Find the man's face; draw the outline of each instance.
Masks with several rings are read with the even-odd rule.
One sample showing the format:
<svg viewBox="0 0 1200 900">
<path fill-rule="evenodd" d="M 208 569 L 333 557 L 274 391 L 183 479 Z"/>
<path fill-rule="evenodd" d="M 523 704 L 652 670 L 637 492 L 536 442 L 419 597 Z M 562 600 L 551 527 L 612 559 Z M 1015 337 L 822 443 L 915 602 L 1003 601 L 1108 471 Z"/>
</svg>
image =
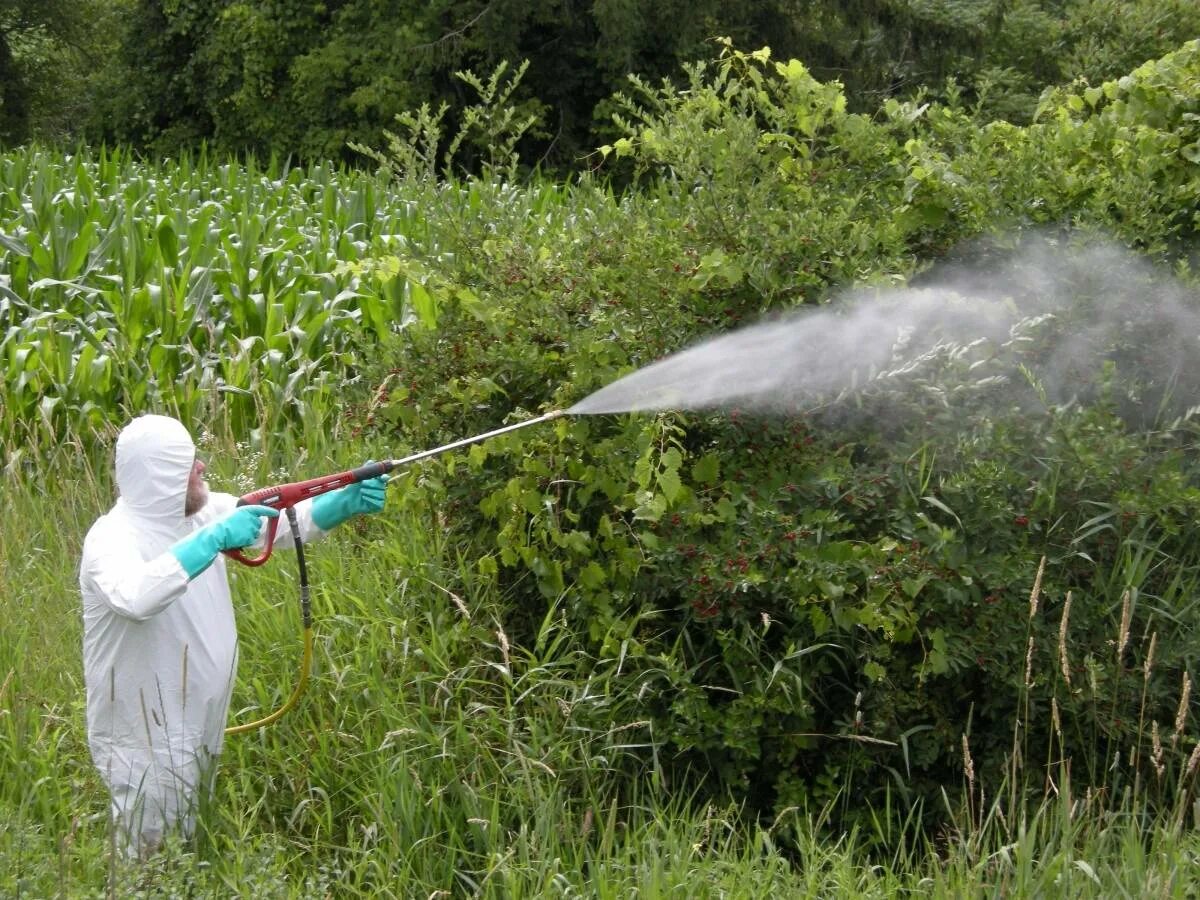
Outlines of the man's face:
<svg viewBox="0 0 1200 900">
<path fill-rule="evenodd" d="M 194 462 L 189 478 L 185 503 L 185 516 L 190 517 L 203 508 L 208 499 L 208 485 L 202 476 L 207 466 L 198 456 Z"/>
</svg>

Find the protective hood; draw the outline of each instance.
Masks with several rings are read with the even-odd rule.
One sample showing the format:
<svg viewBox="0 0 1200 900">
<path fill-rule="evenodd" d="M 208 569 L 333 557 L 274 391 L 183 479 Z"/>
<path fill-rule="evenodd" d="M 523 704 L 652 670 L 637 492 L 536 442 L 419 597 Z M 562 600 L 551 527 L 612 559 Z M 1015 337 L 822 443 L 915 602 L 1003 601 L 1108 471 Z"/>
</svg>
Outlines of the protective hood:
<svg viewBox="0 0 1200 900">
<path fill-rule="evenodd" d="M 128 512 L 138 517 L 176 523 L 183 518 L 189 477 L 195 460 L 195 448 L 188 430 L 174 418 L 158 415 L 144 415 L 134 420 L 122 430 L 117 442 L 115 469 L 120 498 Z"/>
</svg>

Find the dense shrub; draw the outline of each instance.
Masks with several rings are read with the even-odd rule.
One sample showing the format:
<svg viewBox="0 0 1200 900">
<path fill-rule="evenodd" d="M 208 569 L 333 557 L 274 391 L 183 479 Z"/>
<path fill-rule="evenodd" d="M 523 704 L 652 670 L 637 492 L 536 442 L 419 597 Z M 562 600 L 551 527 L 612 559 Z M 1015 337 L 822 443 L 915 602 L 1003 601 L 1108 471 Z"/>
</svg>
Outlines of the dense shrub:
<svg viewBox="0 0 1200 900">
<path fill-rule="evenodd" d="M 413 479 L 409 499 L 439 504 L 464 553 L 508 595 L 512 633 L 530 636 L 552 603 L 588 638 L 592 655 L 621 661 L 617 670 L 644 712 L 630 734 L 662 774 L 711 773 L 711 789 L 730 791 L 761 809 L 839 801 L 847 817 L 886 790 L 929 799 L 962 774 L 964 734 L 991 773 L 1041 747 L 1078 760 L 1075 775 L 1114 787 L 1131 757 L 1148 754 L 1149 721 L 1170 723 L 1191 656 L 1197 564 L 1187 529 L 1198 511 L 1187 396 L 1171 387 L 1180 370 L 1146 367 L 1167 348 L 1153 328 L 1099 335 L 1086 370 L 1065 373 L 1041 341 L 1044 328 L 975 369 L 952 351 L 924 380 L 803 418 L 683 414 L 565 419 L 432 463 Z M 1033 126 L 978 125 L 957 108 L 888 103 L 877 117 L 849 113 L 837 85 L 816 83 L 800 64 L 726 48 L 714 63 L 689 70 L 686 90 L 641 86 L 623 102 L 625 137 L 600 151 L 643 188 L 620 198 L 587 181 L 553 195 L 480 182 L 461 189 L 414 185 L 432 219 L 446 224 L 437 256 L 421 246 L 375 267 L 382 289 L 420 297 L 437 315 L 402 331 L 379 378 L 374 421 L 395 441 L 427 445 L 494 427 L 503 418 L 566 405 L 660 355 L 774 309 L 836 300 L 836 288 L 864 280 L 881 287 L 908 279 L 982 232 L 1035 226 L 1099 226 L 1162 260 L 1195 240 L 1196 132 L 1200 47 L 1195 42 L 1113 84 L 1048 98 Z M 1110 298 L 1101 271 L 1062 306 L 1051 328 L 1070 329 Z M 1034 271 L 1010 292 L 1022 304 L 1043 294 Z M 1157 675 L 1132 675 L 1155 634 Z M 1195 299 L 1157 271 L 1143 285 Z M 1039 605 L 1030 614 L 1030 594 L 1043 557 Z M 1057 649 L 1067 595 L 1075 604 Z"/>
<path fill-rule="evenodd" d="M 927 799 L 961 776 L 965 738 L 992 786 L 1009 761 L 1071 758 L 1075 777 L 1115 790 L 1152 757 L 1156 773 L 1133 783 L 1167 795 L 1195 736 L 1182 679 L 1192 667 L 1196 563 L 1188 537 L 1194 514 L 1195 290 L 1188 256 L 1196 239 L 1198 55 L 1194 42 L 1114 83 L 1048 96 L 1033 125 L 979 124 L 957 106 L 887 103 L 874 117 L 850 112 L 838 85 L 818 82 L 798 63 L 726 47 L 714 62 L 688 70 L 686 90 L 638 85 L 620 103 L 622 136 L 594 156 L 628 192 L 588 177 L 568 186 L 515 184 L 509 141 L 526 120 L 486 106 L 506 93 L 500 79 L 477 80 L 476 122 L 496 140 L 487 179 L 441 184 L 433 113 L 414 114 L 412 134 L 392 149 L 403 178 L 390 188 L 323 170 L 140 167 L 113 156 L 62 163 L 40 153 L 5 161 L 0 309 L 9 386 L 3 443 L 9 467 L 33 444 L 63 445 L 149 405 L 199 417 L 211 410 L 267 448 L 275 437 L 294 449 L 362 435 L 396 457 L 576 401 L 692 341 L 772 313 L 839 310 L 895 298 L 901 285 L 958 294 L 961 305 L 1010 304 L 1024 314 L 1011 333 L 980 345 L 958 332 L 902 378 L 872 379 L 853 395 L 782 418 L 733 411 L 566 417 L 425 464 L 400 492 L 450 555 L 432 570 L 462 595 L 504 598 L 503 633 L 529 647 L 547 631 L 579 637 L 575 690 L 607 702 L 562 703 L 564 726 L 613 748 L 612 772 L 636 759 L 676 788 L 692 777 L 761 811 L 838 800 L 846 818 L 886 791 Z M 1150 261 L 1137 265 L 1099 241 L 1075 249 L 1087 227 L 1112 233 Z M 1018 237 L 1034 226 L 1049 235 L 1035 252 Z M 1039 605 L 1028 603 L 1043 558 Z"/>
</svg>

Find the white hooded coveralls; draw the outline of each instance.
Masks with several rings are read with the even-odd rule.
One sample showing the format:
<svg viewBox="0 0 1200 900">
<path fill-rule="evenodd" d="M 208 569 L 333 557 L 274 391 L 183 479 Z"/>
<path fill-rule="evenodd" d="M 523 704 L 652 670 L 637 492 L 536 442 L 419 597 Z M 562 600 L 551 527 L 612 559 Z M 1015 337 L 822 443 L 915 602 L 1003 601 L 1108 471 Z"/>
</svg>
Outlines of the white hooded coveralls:
<svg viewBox="0 0 1200 900">
<path fill-rule="evenodd" d="M 117 503 L 90 528 L 83 546 L 80 577 L 83 606 L 83 652 L 89 745 L 94 763 L 111 791 L 112 812 L 122 845 L 129 854 L 155 847 L 176 823 L 186 836 L 192 833 L 196 803 L 209 788 L 221 748 L 237 663 L 236 627 L 223 554 L 191 582 L 169 547 L 234 510 L 238 501 L 234 495 L 210 492 L 207 504 L 193 516 L 184 518 L 187 485 L 196 455 L 192 439 L 182 424 L 170 417 L 146 415 L 133 420 L 119 435 L 116 453 Z M 324 535 L 312 522 L 309 501 L 295 508 L 304 541 Z M 291 546 L 291 531 L 281 520 L 276 546 Z"/>
</svg>

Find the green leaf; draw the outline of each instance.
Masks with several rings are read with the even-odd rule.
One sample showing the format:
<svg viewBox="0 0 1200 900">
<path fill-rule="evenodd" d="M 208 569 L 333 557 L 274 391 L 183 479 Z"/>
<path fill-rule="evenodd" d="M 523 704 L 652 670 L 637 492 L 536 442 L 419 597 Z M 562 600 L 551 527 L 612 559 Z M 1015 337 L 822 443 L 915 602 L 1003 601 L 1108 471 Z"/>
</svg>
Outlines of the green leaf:
<svg viewBox="0 0 1200 900">
<path fill-rule="evenodd" d="M 26 257 L 30 257 L 30 249 L 26 242 L 0 232 L 0 246 L 20 256 Z"/>
<path fill-rule="evenodd" d="M 604 569 L 595 561 L 590 561 L 581 571 L 579 577 L 579 582 L 586 588 L 590 590 L 594 590 L 603 586 L 607 580 L 607 575 Z"/>
<path fill-rule="evenodd" d="M 930 671 L 936 674 L 946 674 L 949 670 L 949 664 L 947 652 L 947 643 L 945 631 L 939 628 L 932 630 L 929 634 L 929 640 L 932 646 L 928 652 L 926 661 Z"/>
<path fill-rule="evenodd" d="M 737 509 L 735 504 L 727 497 L 722 497 L 717 503 L 714 510 L 720 520 L 728 523 L 736 520 L 737 516 Z"/>
<path fill-rule="evenodd" d="M 668 503 L 674 503 L 683 491 L 683 486 L 679 475 L 677 469 L 664 469 L 658 473 L 656 479 L 659 486 L 665 496 Z"/>
<path fill-rule="evenodd" d="M 430 329 L 436 328 L 438 320 L 436 302 L 434 298 L 419 281 L 410 281 L 409 286 L 409 296 L 412 309 L 421 324 Z"/>
<path fill-rule="evenodd" d="M 821 580 L 817 582 L 817 586 L 824 597 L 833 600 L 841 599 L 845 595 L 845 590 L 844 586 L 825 580 Z"/>
<path fill-rule="evenodd" d="M 178 240 L 172 220 L 168 216 L 160 215 L 156 221 L 156 237 L 163 264 L 172 270 L 179 262 L 179 251 Z"/>
<path fill-rule="evenodd" d="M 648 491 L 643 491 L 638 493 L 638 501 L 634 511 L 634 519 L 650 521 L 659 521 L 666 510 L 668 503 L 664 495 Z"/>
<path fill-rule="evenodd" d="M 715 453 L 708 453 L 701 457 L 692 468 L 692 476 L 695 481 L 702 484 L 711 485 L 716 483 L 719 477 L 720 463 L 720 457 Z"/>
<path fill-rule="evenodd" d="M 921 499 L 926 503 L 945 513 L 950 516 L 962 527 L 962 523 L 957 514 L 939 499 L 933 496 L 925 496 Z"/>
<path fill-rule="evenodd" d="M 484 443 L 478 443 L 471 446 L 468 451 L 468 466 L 477 472 L 489 456 L 489 451 Z"/>
<path fill-rule="evenodd" d="M 880 682 L 887 676 L 887 672 L 886 668 L 876 661 L 872 660 L 866 663 L 863 668 L 863 674 L 870 680 L 874 682 Z"/>
<path fill-rule="evenodd" d="M 1102 883 L 1092 866 L 1084 860 L 1075 860 L 1073 865 L 1099 887 Z"/>
</svg>

